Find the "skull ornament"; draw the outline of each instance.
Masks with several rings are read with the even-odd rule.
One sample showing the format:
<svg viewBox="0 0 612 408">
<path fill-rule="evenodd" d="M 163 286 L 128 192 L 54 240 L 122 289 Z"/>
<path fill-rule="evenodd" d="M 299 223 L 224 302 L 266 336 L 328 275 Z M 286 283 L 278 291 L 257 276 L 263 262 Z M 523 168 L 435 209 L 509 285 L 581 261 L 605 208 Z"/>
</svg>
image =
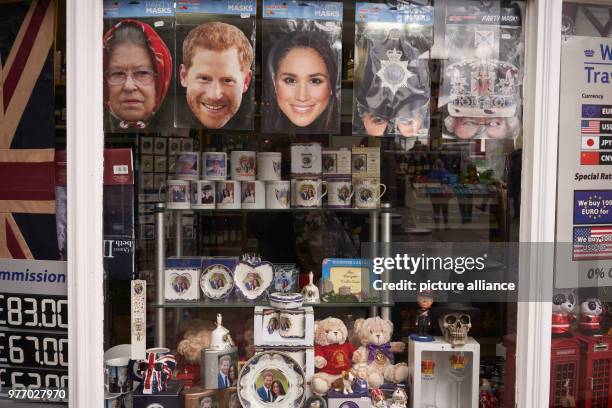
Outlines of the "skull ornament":
<svg viewBox="0 0 612 408">
<path fill-rule="evenodd" d="M 465 345 L 467 341 L 467 335 L 472 325 L 470 315 L 466 313 L 453 312 L 455 313 L 448 313 L 440 317 L 438 323 L 439 321 L 440 330 L 443 332 L 445 340 L 453 346 L 451 347 L 461 346 Z"/>
</svg>

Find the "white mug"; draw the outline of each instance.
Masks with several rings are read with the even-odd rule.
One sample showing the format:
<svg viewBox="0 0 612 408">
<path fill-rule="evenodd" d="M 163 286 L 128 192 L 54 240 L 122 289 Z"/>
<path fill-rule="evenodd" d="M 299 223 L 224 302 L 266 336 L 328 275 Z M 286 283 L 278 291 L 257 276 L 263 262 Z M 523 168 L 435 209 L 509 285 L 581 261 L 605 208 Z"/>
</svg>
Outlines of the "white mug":
<svg viewBox="0 0 612 408">
<path fill-rule="evenodd" d="M 166 207 L 169 209 L 190 209 L 190 190 L 189 181 L 185 180 L 167 180 L 166 183 L 160 186 L 160 192 L 165 189 L 166 193 Z"/>
<path fill-rule="evenodd" d="M 290 208 L 290 197 L 291 187 L 290 189 L 291 181 L 271 181 L 266 183 L 266 208 L 273 209 L 286 209 Z"/>
<path fill-rule="evenodd" d="M 215 209 L 215 182 L 208 180 L 199 180 L 197 181 L 191 181 L 191 209 Z"/>
<path fill-rule="evenodd" d="M 179 152 L 175 157 L 175 175 L 177 179 L 184 180 L 198 180 L 199 176 L 199 168 L 200 154 L 197 152 Z"/>
<path fill-rule="evenodd" d="M 295 175 L 317 175 L 321 174 L 321 153 L 322 149 L 320 143 L 293 143 L 290 148 L 291 154 L 291 173 Z"/>
<path fill-rule="evenodd" d="M 350 178 L 334 178 L 326 181 L 328 194 L 327 197 L 327 206 L 334 208 L 351 208 L 351 198 L 353 197 L 354 193 L 353 187 Z"/>
<path fill-rule="evenodd" d="M 243 181 L 241 186 L 242 208 L 251 209 L 262 209 L 266 208 L 266 202 L 265 183 L 262 181 Z"/>
<path fill-rule="evenodd" d="M 202 174 L 204 179 L 211 180 L 225 180 L 227 177 L 227 154 L 224 152 L 203 152 L 202 155 L 202 167 L 203 169 Z"/>
<path fill-rule="evenodd" d="M 281 166 L 282 156 L 280 152 L 258 152 L 257 155 L 257 179 L 263 181 L 276 181 L 281 180 Z"/>
<path fill-rule="evenodd" d="M 362 178 L 360 179 L 356 179 L 354 184 L 355 208 L 378 208 L 380 203 L 380 199 L 385 193 L 387 188 L 386 185 L 379 183 L 379 179 L 375 178 Z M 382 192 L 379 191 L 382 187 Z"/>
<path fill-rule="evenodd" d="M 325 186 L 325 182 L 320 179 L 295 179 L 295 203 L 296 207 L 317 207 L 321 205 L 322 198 L 327 194 L 327 188 L 323 193 L 323 187 Z"/>
<path fill-rule="evenodd" d="M 225 181 L 217 181 L 216 188 L 216 192 L 217 200 L 216 198 L 217 208 L 222 209 L 241 209 L 241 191 L 240 182 L 232 180 L 227 180 Z"/>
<path fill-rule="evenodd" d="M 256 179 L 256 153 L 253 151 L 231 151 L 231 176 L 232 180 L 241 181 L 252 181 Z"/>
</svg>

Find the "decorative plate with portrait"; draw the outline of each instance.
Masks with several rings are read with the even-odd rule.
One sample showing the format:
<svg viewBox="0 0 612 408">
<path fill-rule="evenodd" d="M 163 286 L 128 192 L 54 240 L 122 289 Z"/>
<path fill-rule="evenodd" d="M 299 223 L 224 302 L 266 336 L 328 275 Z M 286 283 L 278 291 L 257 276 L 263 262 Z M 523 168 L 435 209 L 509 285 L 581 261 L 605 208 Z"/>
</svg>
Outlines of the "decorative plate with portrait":
<svg viewBox="0 0 612 408">
<path fill-rule="evenodd" d="M 200 286 L 205 296 L 211 299 L 218 300 L 227 297 L 231 292 L 234 286 L 234 279 L 231 270 L 224 265 L 219 264 L 215 264 L 207 267 L 203 272 L 200 278 Z"/>
<path fill-rule="evenodd" d="M 262 296 L 268 289 L 271 285 L 273 280 L 273 265 L 268 262 L 262 262 L 256 265 L 244 261 L 240 261 L 235 268 L 234 274 L 235 284 L 245 298 L 249 300 L 255 300 Z"/>
<path fill-rule="evenodd" d="M 243 407 L 248 408 L 265 408 L 269 407 L 280 408 L 302 408 L 305 398 L 305 374 L 299 364 L 287 354 L 274 351 L 267 351 L 258 354 L 251 358 L 244 366 L 240 372 L 238 380 L 238 394 Z"/>
</svg>

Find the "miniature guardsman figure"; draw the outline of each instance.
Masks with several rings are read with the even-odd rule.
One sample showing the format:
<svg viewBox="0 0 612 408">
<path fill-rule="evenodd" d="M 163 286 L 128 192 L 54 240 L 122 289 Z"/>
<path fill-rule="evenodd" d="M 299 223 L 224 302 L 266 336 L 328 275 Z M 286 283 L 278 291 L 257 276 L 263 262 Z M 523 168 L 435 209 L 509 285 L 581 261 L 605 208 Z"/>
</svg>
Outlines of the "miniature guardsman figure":
<svg viewBox="0 0 612 408">
<path fill-rule="evenodd" d="M 417 303 L 419 307 L 416 318 L 416 324 L 418 332 L 410 336 L 415 341 L 429 342 L 433 341 L 433 337 L 429 334 L 431 323 L 430 310 L 434 301 L 433 292 L 429 291 L 422 291 L 417 296 Z"/>
</svg>

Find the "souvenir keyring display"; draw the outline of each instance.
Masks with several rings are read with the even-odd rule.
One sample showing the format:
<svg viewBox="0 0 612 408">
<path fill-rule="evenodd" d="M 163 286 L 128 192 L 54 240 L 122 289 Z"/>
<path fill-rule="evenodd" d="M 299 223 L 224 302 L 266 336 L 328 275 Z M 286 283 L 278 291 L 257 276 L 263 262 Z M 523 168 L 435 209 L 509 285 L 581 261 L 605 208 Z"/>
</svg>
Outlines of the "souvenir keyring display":
<svg viewBox="0 0 612 408">
<path fill-rule="evenodd" d="M 265 408 L 269 407 L 280 408 L 301 408 L 304 402 L 306 382 L 304 372 L 299 363 L 285 353 L 273 351 L 267 351 L 258 354 L 251 358 L 244 366 L 240 372 L 238 380 L 238 393 L 241 404 L 245 408 Z M 271 386 L 274 381 L 278 381 L 285 386 L 285 393 L 281 395 L 271 393 Z"/>
<path fill-rule="evenodd" d="M 219 264 L 215 264 L 207 267 L 203 272 L 200 278 L 200 286 L 205 296 L 210 299 L 217 300 L 227 297 L 231 292 L 234 286 L 234 279 L 230 270 L 227 266 Z"/>
</svg>

